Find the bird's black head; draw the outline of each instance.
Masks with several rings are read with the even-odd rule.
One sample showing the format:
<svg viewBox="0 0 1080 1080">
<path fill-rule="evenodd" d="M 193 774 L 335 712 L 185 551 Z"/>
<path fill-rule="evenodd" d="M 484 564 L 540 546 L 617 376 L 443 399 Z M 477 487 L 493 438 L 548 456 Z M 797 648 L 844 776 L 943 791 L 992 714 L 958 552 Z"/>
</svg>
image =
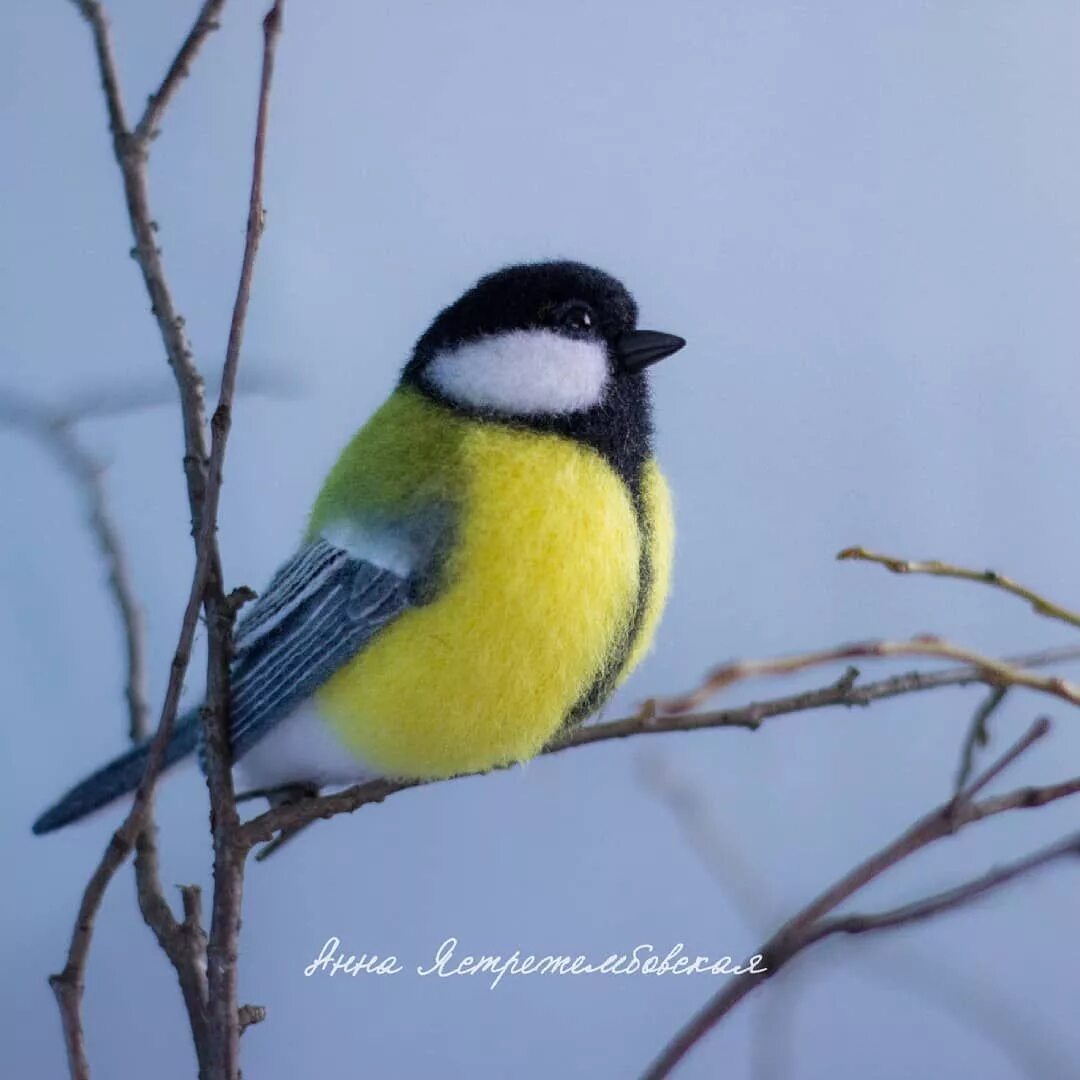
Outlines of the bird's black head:
<svg viewBox="0 0 1080 1080">
<path fill-rule="evenodd" d="M 576 262 L 562 261 L 511 266 L 486 276 L 437 316 L 419 340 L 402 376 L 403 383 L 456 410 L 485 419 L 563 434 L 597 448 L 635 488 L 641 467 L 650 452 L 651 426 L 646 367 L 684 346 L 682 338 L 636 328 L 637 305 L 622 283 L 598 269 Z"/>
</svg>

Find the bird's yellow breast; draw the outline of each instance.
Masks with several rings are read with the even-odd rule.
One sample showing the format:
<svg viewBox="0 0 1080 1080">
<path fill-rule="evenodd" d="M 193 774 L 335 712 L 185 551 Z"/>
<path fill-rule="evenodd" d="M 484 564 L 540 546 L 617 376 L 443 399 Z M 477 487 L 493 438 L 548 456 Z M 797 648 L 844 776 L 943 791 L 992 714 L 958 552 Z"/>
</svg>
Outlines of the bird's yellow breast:
<svg viewBox="0 0 1080 1080">
<path fill-rule="evenodd" d="M 606 669 L 624 664 L 632 644 L 635 662 L 662 606 L 670 555 L 666 495 L 658 471 L 651 471 L 646 500 L 666 518 L 659 529 L 641 529 L 628 489 L 600 455 L 570 439 L 461 418 L 411 392 L 397 392 L 350 449 L 367 467 L 354 478 L 366 491 L 354 505 L 357 512 L 375 505 L 380 515 L 419 499 L 453 498 L 456 523 L 435 600 L 401 615 L 318 692 L 319 709 L 354 753 L 386 775 L 436 778 L 532 757 L 551 738 L 574 705 Z M 649 602 L 638 607 L 643 531 L 656 546 Z M 379 469 L 405 470 L 412 479 L 374 478 Z M 329 485 L 348 486 L 348 477 L 332 476 Z"/>
</svg>

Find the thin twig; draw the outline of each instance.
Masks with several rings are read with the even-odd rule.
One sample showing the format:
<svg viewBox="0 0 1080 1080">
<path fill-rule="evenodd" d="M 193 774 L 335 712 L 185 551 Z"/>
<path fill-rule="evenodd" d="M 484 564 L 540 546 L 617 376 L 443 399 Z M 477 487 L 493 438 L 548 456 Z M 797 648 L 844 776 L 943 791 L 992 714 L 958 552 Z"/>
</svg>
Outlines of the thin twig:
<svg viewBox="0 0 1080 1080">
<path fill-rule="evenodd" d="M 164 895 L 156 839 L 156 825 L 149 815 L 136 841 L 134 862 L 137 898 L 141 914 L 176 973 L 188 1016 L 200 1073 L 204 1076 L 209 1042 L 209 1032 L 207 1020 L 206 942 L 201 920 L 200 889 L 194 885 L 180 886 L 184 913 L 183 921 L 178 921 Z"/>
<path fill-rule="evenodd" d="M 207 592 L 208 656 L 207 696 L 203 714 L 206 754 L 206 773 L 211 805 L 211 826 L 214 844 L 214 888 L 210 936 L 207 950 L 208 964 L 210 1041 L 209 1080 L 235 1080 L 239 1075 L 240 1008 L 238 998 L 238 945 L 246 850 L 236 841 L 240 826 L 232 777 L 228 726 L 231 643 L 237 604 L 222 594 L 219 578 Z M 207 531 L 216 524 L 240 353 L 250 298 L 255 261 L 265 221 L 262 196 L 270 97 L 276 51 L 281 32 L 284 0 L 276 0 L 263 20 L 264 44 L 255 133 L 247 228 L 238 286 L 230 325 L 218 403 L 212 419 L 212 441 L 202 519 Z"/>
<path fill-rule="evenodd" d="M 207 447 L 202 379 L 195 364 L 183 317 L 179 313 L 168 284 L 157 239 L 158 228 L 150 208 L 148 186 L 146 141 L 135 137 L 128 128 L 106 15 L 100 0 L 73 0 L 91 28 L 108 113 L 114 153 L 122 177 L 126 204 L 134 241 L 133 256 L 139 266 L 180 397 L 185 452 L 184 463 L 193 528 L 198 531 L 204 495 Z M 216 557 L 211 568 L 214 577 L 220 577 Z"/>
<path fill-rule="evenodd" d="M 128 708 L 130 738 L 134 741 L 143 741 L 149 734 L 143 621 L 141 609 L 137 601 L 127 556 L 119 529 L 108 506 L 102 476 L 102 465 L 81 442 L 72 426 L 76 418 L 65 412 L 57 412 L 22 399 L 9 390 L 0 390 L 0 422 L 19 429 L 37 439 L 52 452 L 62 469 L 77 485 L 86 500 L 88 526 L 106 564 L 108 588 L 119 615 L 125 645 L 127 678 L 125 692 Z"/>
<path fill-rule="evenodd" d="M 1060 840 L 1011 863 L 990 870 L 975 879 L 925 898 L 879 913 L 836 916 L 819 921 L 803 946 L 807 947 L 833 934 L 858 934 L 916 923 L 966 904 L 995 889 L 1063 857 L 1080 857 L 1080 832 L 1074 832 Z"/>
<path fill-rule="evenodd" d="M 1032 723 L 1024 734 L 1007 750 L 979 775 L 953 796 L 951 804 L 958 812 L 1008 768 L 1034 744 L 1050 733 L 1051 723 L 1047 717 L 1039 717 Z"/>
<path fill-rule="evenodd" d="M 219 27 L 218 18 L 226 0 L 206 0 L 193 25 L 170 66 L 158 90 L 149 97 L 145 111 L 135 128 L 133 137 L 141 143 L 146 143 L 157 135 L 157 127 L 166 108 L 182 82 L 190 73 L 191 64 L 208 36 Z"/>
<path fill-rule="evenodd" d="M 157 731 L 150 745 L 146 768 L 128 815 L 113 835 L 83 893 L 64 969 L 49 978 L 59 1004 L 68 1048 L 70 1072 L 74 1080 L 86 1080 L 89 1076 L 80 1011 L 86 965 L 96 916 L 110 881 L 127 858 L 149 818 L 154 788 L 172 730 L 192 647 L 208 571 L 207 559 L 200 559 L 185 608 L 178 645 L 172 662 L 168 684 Z"/>
<path fill-rule="evenodd" d="M 760 971 L 740 975 L 718 993 L 676 1034 L 646 1073 L 645 1080 L 659 1080 L 670 1075 L 675 1067 L 739 1002 L 814 941 L 819 922 L 843 902 L 898 863 L 931 844 L 975 822 L 1000 813 L 1039 806 L 1080 792 L 1080 777 L 1046 787 L 1027 787 L 976 802 L 970 796 L 984 787 L 1046 734 L 1050 724 L 1041 719 L 970 785 L 959 799 L 951 799 L 922 817 L 896 839 L 855 867 L 787 922 L 757 951 L 763 960 Z M 1005 874 L 1000 884 L 1017 876 Z M 988 890 L 981 887 L 972 897 Z"/>
<path fill-rule="evenodd" d="M 1062 606 L 1008 577 L 993 570 L 978 571 L 937 560 L 913 561 L 870 551 L 860 546 L 845 548 L 836 556 L 838 560 L 853 560 L 875 563 L 897 574 L 920 574 L 968 581 L 985 584 L 1025 600 L 1037 614 L 1064 622 L 1080 629 L 1080 614 Z"/>
<path fill-rule="evenodd" d="M 967 665 L 934 672 L 912 671 L 861 685 L 853 681 L 848 672 L 839 680 L 817 689 L 728 709 L 659 716 L 651 705 L 637 715 L 598 723 L 588 724 L 560 737 L 542 752 L 548 755 L 577 747 L 637 736 L 728 728 L 756 731 L 766 719 L 831 707 L 862 707 L 881 700 L 948 687 L 962 687 L 987 681 L 980 669 Z M 420 781 L 376 780 L 331 794 L 297 800 L 272 808 L 244 823 L 237 838 L 247 848 L 270 841 L 279 832 L 302 827 L 314 821 L 356 811 L 366 805 L 379 803 L 397 792 L 420 786 Z M 1080 660 L 1080 647 L 1072 646 L 1008 657 L 1006 663 L 1027 668 L 1050 666 Z M 276 793 L 272 791 L 244 792 L 242 800 Z"/>
<path fill-rule="evenodd" d="M 989 732 L 988 723 L 991 716 L 1001 705 L 1007 694 L 1009 688 L 1000 686 L 993 688 L 980 704 L 973 715 L 961 749 L 960 761 L 954 785 L 954 792 L 961 791 L 969 779 L 974 766 L 976 748 L 988 746 L 989 740 Z"/>
<path fill-rule="evenodd" d="M 917 657 L 957 661 L 975 668 L 982 681 L 992 686 L 1017 686 L 1051 695 L 1074 705 L 1080 705 L 1080 687 L 1057 676 L 1042 676 L 1007 661 L 987 656 L 934 635 L 919 635 L 907 640 L 874 640 L 858 642 L 786 657 L 736 661 L 714 669 L 699 688 L 681 696 L 658 700 L 654 705 L 659 714 L 677 714 L 690 711 L 722 689 L 747 679 L 790 674 L 833 663 L 863 659 L 885 659 L 899 657 Z"/>
</svg>

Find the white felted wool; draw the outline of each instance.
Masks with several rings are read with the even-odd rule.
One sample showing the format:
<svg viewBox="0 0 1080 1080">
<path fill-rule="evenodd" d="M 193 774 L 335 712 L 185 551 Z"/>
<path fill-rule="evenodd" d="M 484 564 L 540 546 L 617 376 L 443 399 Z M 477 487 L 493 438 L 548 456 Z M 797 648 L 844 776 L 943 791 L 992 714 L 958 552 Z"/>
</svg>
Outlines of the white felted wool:
<svg viewBox="0 0 1080 1080">
<path fill-rule="evenodd" d="M 431 359 L 425 376 L 434 388 L 448 399 L 467 406 L 489 409 L 510 415 L 531 416 L 572 413 L 593 407 L 600 401 L 610 378 L 608 359 L 602 343 L 589 339 L 575 339 L 543 329 L 509 331 L 480 338 L 440 353 Z"/>
</svg>

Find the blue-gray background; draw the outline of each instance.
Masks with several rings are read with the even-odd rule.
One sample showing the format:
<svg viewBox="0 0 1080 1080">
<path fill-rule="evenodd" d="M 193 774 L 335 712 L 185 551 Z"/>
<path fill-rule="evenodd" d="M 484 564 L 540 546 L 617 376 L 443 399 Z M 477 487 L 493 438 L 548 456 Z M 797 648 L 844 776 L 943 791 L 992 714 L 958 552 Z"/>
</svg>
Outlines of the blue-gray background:
<svg viewBox="0 0 1080 1080">
<path fill-rule="evenodd" d="M 680 529 L 673 599 L 656 649 L 609 712 L 691 685 L 717 659 L 799 650 L 855 637 L 936 631 L 991 651 L 1068 641 L 1069 633 L 988 590 L 832 562 L 850 542 L 997 566 L 1066 600 L 1080 601 L 1077 503 L 1080 261 L 1080 8 L 1068 2 L 693 3 L 359 4 L 293 2 L 279 57 L 266 197 L 269 215 L 248 333 L 248 367 L 290 372 L 301 389 L 274 400 L 246 396 L 237 413 L 221 516 L 229 582 L 261 585 L 297 538 L 313 491 L 345 439 L 388 392 L 413 340 L 433 312 L 481 273 L 505 261 L 564 254 L 607 266 L 638 293 L 645 324 L 682 332 L 691 345 L 656 373 L 658 443 L 675 491 Z M 768 927 L 895 833 L 946 791 L 976 692 L 951 691 L 860 711 L 780 719 L 756 734 L 722 731 L 590 748 L 489 778 L 437 786 L 323 825 L 248 876 L 242 944 L 242 998 L 269 1006 L 270 1020 L 244 1037 L 245 1076 L 632 1076 L 711 990 L 708 979 L 508 979 L 494 992 L 478 979 L 306 979 L 301 972 L 327 937 L 417 965 L 451 934 L 470 952 L 608 952 L 683 941 L 692 952 L 746 954 Z M 64 1071 L 58 1023 L 44 976 L 59 965 L 80 891 L 121 810 L 41 841 L 28 823 L 60 789 L 124 745 L 120 640 L 77 497 L 40 448 L 2 432 L 4 529 L 0 541 L 4 791 L 2 1012 L 11 1075 L 53 1077 Z M 977 907 L 903 935 L 824 950 L 800 963 L 796 982 L 750 1001 L 687 1062 L 686 1077 L 748 1076 L 764 1046 L 782 1077 L 1063 1076 L 1080 1072 L 1076 869 L 1063 865 Z M 87 32 L 69 3 L 15 0 L 0 45 L 0 140 L 3 156 L 0 352 L 3 382 L 48 399 L 84 385 L 169 376 L 134 263 Z M 242 240 L 262 4 L 232 3 L 154 144 L 152 197 L 171 280 L 203 365 L 220 363 Z M 102 456 L 147 613 L 153 692 L 159 701 L 191 569 L 175 408 L 162 408 L 83 431 Z M 194 1062 L 173 977 L 138 917 L 126 870 L 109 891 L 94 944 L 85 1006 L 90 1055 L 100 1077 L 191 1077 Z M 859 907 L 888 905 L 954 882 L 1076 826 L 1074 804 L 975 828 L 876 884 Z M 132 109 L 157 82 L 197 5 L 113 0 L 114 39 Z M 159 806 L 167 883 L 206 880 L 204 788 L 190 769 L 164 783 Z M 1016 697 L 997 722 L 999 742 L 1048 708 L 1059 729 L 1013 773 L 1012 781 L 1060 779 L 1080 762 L 1078 719 L 1059 704 Z M 660 756 L 719 836 L 721 873 L 754 896 L 746 911 L 720 886 L 642 774 Z"/>
</svg>

